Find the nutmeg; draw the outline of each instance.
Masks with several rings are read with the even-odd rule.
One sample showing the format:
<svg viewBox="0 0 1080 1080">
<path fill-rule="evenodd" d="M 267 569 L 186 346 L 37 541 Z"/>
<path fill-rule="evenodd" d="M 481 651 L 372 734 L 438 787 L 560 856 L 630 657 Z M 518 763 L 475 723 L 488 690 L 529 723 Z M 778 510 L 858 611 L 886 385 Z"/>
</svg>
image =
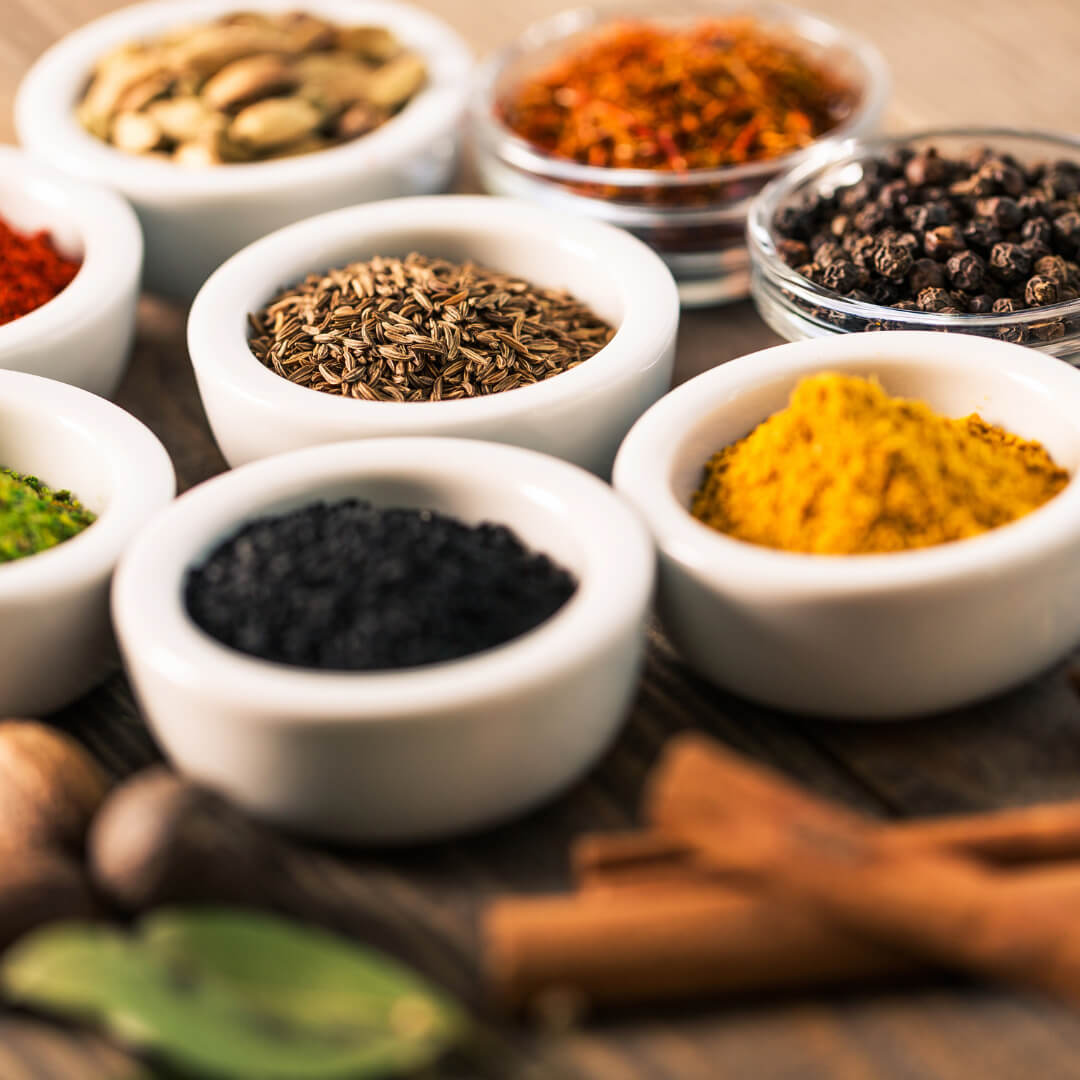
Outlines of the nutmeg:
<svg viewBox="0 0 1080 1080">
<path fill-rule="evenodd" d="M 21 851 L 7 850 L 0 852 L 0 951 L 34 928 L 56 920 L 91 918 L 99 913 L 80 865 L 70 856 L 51 850 L 26 849 Z"/>
<path fill-rule="evenodd" d="M 84 748 L 70 736 L 43 724 L 28 720 L 7 719 L 0 721 L 0 864 L 6 869 L 20 853 L 32 850 L 47 850 L 56 853 L 80 854 L 90 820 L 103 800 L 107 789 L 107 780 L 102 770 Z"/>
<path fill-rule="evenodd" d="M 90 876 L 99 893 L 123 911 L 137 912 L 162 904 L 206 901 L 257 904 L 280 902 L 280 892 L 287 876 L 288 843 L 248 818 L 218 794 L 176 776 L 163 767 L 151 767 L 139 773 L 113 790 L 94 820 L 87 843 Z"/>
</svg>

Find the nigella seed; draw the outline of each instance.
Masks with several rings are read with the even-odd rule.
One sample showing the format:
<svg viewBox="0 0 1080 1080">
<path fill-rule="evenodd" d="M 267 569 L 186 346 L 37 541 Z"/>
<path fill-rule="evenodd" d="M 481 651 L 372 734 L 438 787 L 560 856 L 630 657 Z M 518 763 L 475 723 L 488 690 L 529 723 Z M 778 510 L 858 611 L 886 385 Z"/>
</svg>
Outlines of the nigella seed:
<svg viewBox="0 0 1080 1080">
<path fill-rule="evenodd" d="M 398 669 L 453 660 L 500 645 L 524 634 L 555 614 L 577 590 L 574 578 L 545 555 L 529 551 L 511 530 L 495 524 L 468 525 L 438 512 L 410 509 L 381 509 L 356 498 L 331 503 L 321 502 L 249 523 L 188 572 L 184 587 L 185 607 L 198 626 L 227 646 L 273 662 L 325 670 L 366 671 Z"/>
</svg>

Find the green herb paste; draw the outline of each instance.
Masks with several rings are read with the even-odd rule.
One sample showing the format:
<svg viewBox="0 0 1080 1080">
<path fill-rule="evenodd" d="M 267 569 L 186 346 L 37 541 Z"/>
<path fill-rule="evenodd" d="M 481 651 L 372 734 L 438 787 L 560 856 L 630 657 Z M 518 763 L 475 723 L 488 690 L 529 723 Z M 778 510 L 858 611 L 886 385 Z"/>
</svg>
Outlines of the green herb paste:
<svg viewBox="0 0 1080 1080">
<path fill-rule="evenodd" d="M 35 477 L 23 476 L 9 469 L 0 468 L 0 564 L 38 553 L 71 538 L 97 520 L 94 514 L 83 507 L 69 491 L 53 491 Z"/>
</svg>

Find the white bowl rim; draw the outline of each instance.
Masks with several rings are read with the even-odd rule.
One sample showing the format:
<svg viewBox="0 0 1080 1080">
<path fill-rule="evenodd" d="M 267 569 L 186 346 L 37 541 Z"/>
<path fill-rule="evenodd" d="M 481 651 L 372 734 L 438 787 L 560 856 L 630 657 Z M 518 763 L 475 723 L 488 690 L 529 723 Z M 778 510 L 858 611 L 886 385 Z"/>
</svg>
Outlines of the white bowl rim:
<svg viewBox="0 0 1080 1080">
<path fill-rule="evenodd" d="M 177 485 L 170 457 L 156 436 L 140 421 L 115 404 L 75 386 L 23 372 L 0 369 L 0 403 L 31 414 L 44 430 L 63 428 L 79 432 L 92 442 L 104 468 L 112 472 L 112 490 L 108 504 L 92 526 L 48 550 L 0 565 L 0 604 L 36 602 L 81 585 L 88 585 L 111 568 L 130 539 L 159 504 L 172 498 Z M 63 476 L 42 476 L 55 491 L 67 487 Z M 82 493 L 73 489 L 74 496 L 81 499 Z"/>
<path fill-rule="evenodd" d="M 102 15 L 62 38 L 39 57 L 19 86 L 15 102 L 15 122 L 21 141 L 53 162 L 64 161 L 64 168 L 115 188 L 135 199 L 185 201 L 277 191 L 328 178 L 346 178 L 370 170 L 381 169 L 417 153 L 456 125 L 466 106 L 472 61 L 471 50 L 453 28 L 432 13 L 396 0 L 253 0 L 150 0 Z M 73 114 L 78 94 L 95 61 L 110 48 L 126 40 L 148 36 L 171 27 L 239 10 L 286 12 L 299 8 L 340 20 L 377 23 L 408 40 L 413 34 L 438 44 L 422 50 L 429 68 L 429 83 L 395 117 L 368 135 L 315 153 L 269 161 L 195 169 L 119 151 L 84 131 Z"/>
<path fill-rule="evenodd" d="M 143 254 L 143 238 L 135 213 L 124 200 L 106 188 L 72 179 L 14 146 L 0 144 L 0 168 L 7 181 L 27 189 L 47 188 L 60 197 L 63 207 L 56 218 L 66 216 L 79 234 L 83 249 L 82 262 L 72 281 L 54 297 L 39 307 L 0 327 L 0 363 L 5 354 L 61 332 L 67 332 L 75 325 L 97 315 L 108 299 L 134 289 L 141 273 Z"/>
<path fill-rule="evenodd" d="M 746 391 L 817 372 L 898 366 L 906 362 L 969 370 L 973 381 L 990 368 L 1051 390 L 1057 399 L 1071 400 L 1080 416 L 1080 372 L 1064 362 L 1016 344 L 989 339 L 927 331 L 899 331 L 848 335 L 788 343 L 739 357 L 684 383 L 648 410 L 629 432 L 617 455 L 613 485 L 643 513 L 661 551 L 719 587 L 725 582 L 748 581 L 773 595 L 794 597 L 871 595 L 936 587 L 944 583 L 975 579 L 1044 558 L 1048 553 L 1080 541 L 1080 475 L 1074 473 L 1065 489 L 1038 509 L 1016 521 L 968 539 L 904 552 L 836 556 L 780 551 L 732 538 L 694 519 L 672 490 L 671 469 L 687 431 L 701 418 Z"/>
<path fill-rule="evenodd" d="M 188 349 L 199 377 L 231 385 L 267 408 L 337 423 L 348 421 L 361 425 L 389 420 L 415 423 L 419 431 L 426 422 L 481 420 L 519 414 L 595 391 L 637 369 L 632 357 L 657 352 L 678 330 L 679 296 L 670 271 L 648 245 L 614 226 L 518 200 L 482 195 L 438 195 L 394 199 L 328 212 L 279 229 L 236 253 L 212 274 L 194 300 L 188 322 Z M 460 237 L 476 234 L 569 235 L 578 250 L 602 253 L 622 302 L 622 320 L 610 342 L 581 365 L 535 384 L 481 397 L 432 402 L 372 402 L 335 395 L 297 385 L 264 366 L 250 351 L 245 322 L 236 318 L 237 310 L 247 314 L 268 299 L 267 271 L 298 250 L 317 251 L 349 234 L 362 244 L 366 235 L 397 228 L 424 228 Z M 312 256 L 311 271 L 326 269 L 325 261 Z M 240 333 L 222 329 L 231 325 L 244 328 Z"/>
<path fill-rule="evenodd" d="M 437 701 L 439 710 L 486 703 L 504 696 L 510 688 L 539 686 L 622 631 L 646 604 L 652 588 L 655 558 L 653 543 L 638 516 L 607 485 L 575 465 L 523 448 L 468 439 L 403 437 L 365 439 L 306 448 L 240 466 L 187 492 L 143 530 L 121 560 L 113 584 L 114 618 L 132 650 L 146 650 L 141 662 L 203 684 L 203 692 L 228 703 L 251 722 L 303 724 L 392 721 L 403 716 L 422 720 Z M 332 672 L 294 667 L 249 656 L 217 641 L 195 624 L 184 608 L 181 589 L 186 571 L 216 539 L 221 541 L 303 481 L 310 481 L 313 503 L 322 487 L 367 475 L 473 480 L 477 486 L 525 485 L 552 501 L 572 507 L 572 526 L 587 556 L 588 570 L 578 575 L 578 589 L 566 604 L 538 627 L 502 645 L 453 661 L 405 669 L 374 672 Z"/>
</svg>

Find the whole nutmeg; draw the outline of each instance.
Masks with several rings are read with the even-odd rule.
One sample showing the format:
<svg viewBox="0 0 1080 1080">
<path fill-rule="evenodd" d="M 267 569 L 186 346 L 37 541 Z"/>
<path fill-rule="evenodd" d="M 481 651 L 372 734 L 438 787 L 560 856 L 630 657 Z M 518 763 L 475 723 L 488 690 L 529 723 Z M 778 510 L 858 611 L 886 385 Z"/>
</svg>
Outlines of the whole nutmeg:
<svg viewBox="0 0 1080 1080">
<path fill-rule="evenodd" d="M 80 865 L 72 858 L 56 851 L 28 849 L 23 851 L 5 851 L 0 858 L 0 952 L 30 930 L 52 921 L 95 917 L 98 912 Z"/>
<path fill-rule="evenodd" d="M 7 719 L 0 721 L 0 850 L 5 866 L 22 852 L 35 849 L 77 854 L 81 852 L 89 822 L 104 798 L 108 782 L 101 769 L 85 749 L 71 737 L 46 725 L 30 720 Z"/>
<path fill-rule="evenodd" d="M 90 877 L 100 894 L 124 911 L 136 912 L 165 903 L 200 902 L 259 904 L 273 900 L 288 876 L 284 868 L 288 845 L 269 830 L 250 820 L 218 794 L 184 780 L 162 767 L 152 767 L 139 773 L 113 790 L 94 820 L 87 842 Z"/>
</svg>

